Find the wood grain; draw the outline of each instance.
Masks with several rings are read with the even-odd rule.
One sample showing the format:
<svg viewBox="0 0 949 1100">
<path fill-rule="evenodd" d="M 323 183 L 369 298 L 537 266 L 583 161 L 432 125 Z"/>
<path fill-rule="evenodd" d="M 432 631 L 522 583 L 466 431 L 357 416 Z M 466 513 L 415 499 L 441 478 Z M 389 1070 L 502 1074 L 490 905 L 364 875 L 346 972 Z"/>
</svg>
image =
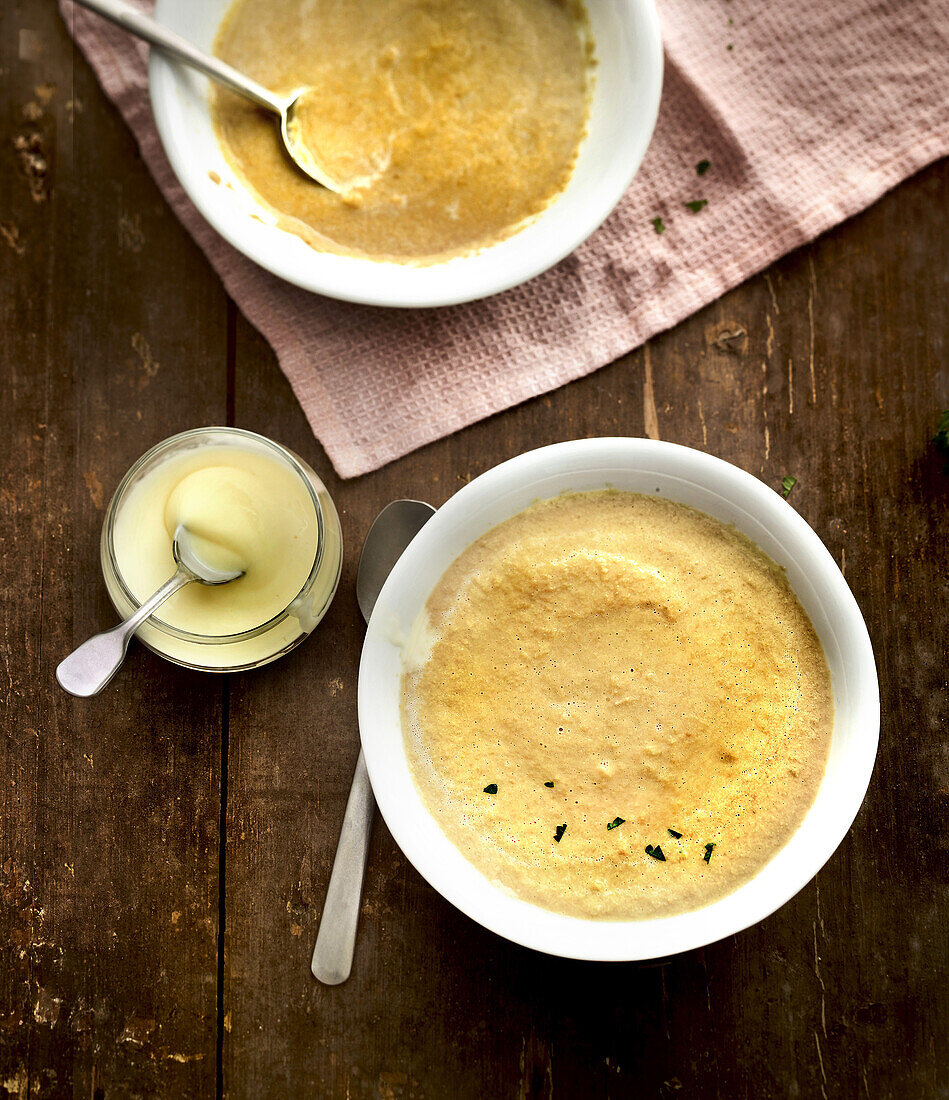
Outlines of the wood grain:
<svg viewBox="0 0 949 1100">
<path fill-rule="evenodd" d="M 0 221 L 3 555 L 0 792 L 0 1096 L 454 1097 L 810 1097 L 949 1097 L 949 975 L 945 931 L 949 897 L 949 767 L 945 753 L 949 603 L 946 516 L 949 482 L 929 444 L 937 413 L 949 405 L 946 303 L 949 286 L 949 163 L 932 167 L 814 245 L 796 252 L 670 332 L 592 376 L 456 434 L 352 483 L 336 479 L 265 343 L 235 311 L 200 254 L 167 211 L 116 114 L 106 104 L 48 2 L 24 0 L 0 12 Z M 355 685 L 362 628 L 353 588 L 359 546 L 376 512 L 397 495 L 440 502 L 480 471 L 525 449 L 562 439 L 601 434 L 651 435 L 718 453 L 778 488 L 785 473 L 799 478 L 790 498 L 838 560 L 866 617 L 880 668 L 883 713 L 880 754 L 868 798 L 846 840 L 818 877 L 769 920 L 715 945 L 655 964 L 597 965 L 548 958 L 501 941 L 452 909 L 409 866 L 380 821 L 373 837 L 354 975 L 331 990 L 310 978 L 309 960 L 357 749 Z M 153 441 L 187 427 L 228 420 L 289 444 L 324 476 L 341 512 L 347 551 L 340 593 L 315 637 L 278 664 L 229 680 L 180 671 L 138 648 L 103 697 L 80 703 L 56 691 L 51 671 L 71 645 L 114 618 L 98 572 L 98 530 L 107 499 L 126 466 Z"/>
<path fill-rule="evenodd" d="M 79 64 L 52 3 L 3 6 L 0 175 L 3 451 L 0 469 L 5 548 L 0 603 L 3 626 L 0 866 L 0 1082 L 8 1095 L 185 1095 L 213 1091 L 215 1078 L 221 682 L 181 673 L 138 648 L 105 693 L 92 701 L 71 700 L 52 681 L 56 662 L 85 636 L 116 620 L 100 579 L 98 540 L 105 504 L 129 462 L 162 436 L 225 413 L 225 297 L 143 171 L 132 140 L 107 106 L 84 64 Z"/>
</svg>

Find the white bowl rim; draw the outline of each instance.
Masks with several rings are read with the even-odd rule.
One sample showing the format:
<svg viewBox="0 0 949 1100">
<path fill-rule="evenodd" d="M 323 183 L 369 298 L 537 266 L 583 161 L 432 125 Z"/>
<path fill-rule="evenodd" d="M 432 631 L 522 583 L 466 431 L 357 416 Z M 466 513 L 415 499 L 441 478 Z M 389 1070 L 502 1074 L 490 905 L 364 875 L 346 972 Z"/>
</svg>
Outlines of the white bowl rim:
<svg viewBox="0 0 949 1100">
<path fill-rule="evenodd" d="M 663 81 L 664 59 L 660 23 L 654 0 L 621 0 L 635 12 L 641 28 L 646 93 L 639 107 L 642 123 L 638 138 L 632 145 L 625 173 L 617 173 L 599 203 L 589 205 L 574 222 L 574 231 L 558 236 L 547 234 L 545 245 L 518 253 L 504 247 L 542 223 L 543 212 L 522 230 L 486 249 L 430 265 L 415 266 L 321 253 L 315 255 L 330 259 L 333 268 L 323 274 L 321 264 L 315 265 L 318 275 L 272 252 L 260 236 L 261 226 L 236 218 L 227 203 L 216 202 L 206 187 L 207 165 L 199 164 L 176 139 L 176 125 L 172 105 L 179 90 L 175 88 L 183 66 L 153 48 L 148 61 L 149 91 L 153 115 L 164 152 L 186 195 L 209 224 L 228 243 L 270 273 L 305 290 L 339 300 L 368 305 L 402 308 L 430 308 L 460 304 L 499 294 L 531 280 L 562 261 L 599 228 L 617 206 L 638 171 L 650 143 L 658 117 Z M 477 272 L 463 290 L 438 274 L 462 265 Z M 383 293 L 371 288 L 376 284 L 366 279 L 367 267 L 392 270 Z M 156 0 L 155 18 L 179 30 L 168 17 L 170 0 Z M 504 257 L 503 265 L 482 262 L 494 254 Z"/>
<path fill-rule="evenodd" d="M 880 711 L 877 672 L 866 624 L 846 581 L 820 538 L 790 504 L 756 477 L 717 457 L 672 443 L 637 438 L 605 437 L 564 442 L 523 453 L 485 472 L 457 492 L 434 515 L 400 558 L 382 589 L 367 630 L 359 672 L 358 709 L 362 745 L 379 809 L 396 843 L 420 874 L 445 898 L 478 923 L 515 943 L 553 955 L 585 960 L 630 961 L 661 958 L 714 942 L 758 923 L 786 903 L 818 873 L 848 832 L 868 789 L 878 746 Z M 727 896 L 702 908 L 674 916 L 628 921 L 587 920 L 557 914 L 517 898 L 481 874 L 448 839 L 424 805 L 410 778 L 411 792 L 386 755 L 387 740 L 392 755 L 405 757 L 400 725 L 396 735 L 379 720 L 379 668 L 385 649 L 393 650 L 392 607 L 413 583 L 430 591 L 441 575 L 426 565 L 452 530 L 537 482 L 621 469 L 667 478 L 671 469 L 689 470 L 688 485 L 728 487 L 733 506 L 772 525 L 807 557 L 802 568 L 826 599 L 834 618 L 820 639 L 827 649 L 826 636 L 849 648 L 854 664 L 842 674 L 851 700 L 847 715 L 852 745 L 838 764 L 846 778 L 842 788 L 824 792 L 827 776 L 798 831 L 758 874 Z M 818 805 L 822 811 L 805 839 L 805 834 Z M 834 741 L 838 741 L 838 718 L 835 714 Z M 794 848 L 795 860 L 784 858 Z M 527 505 L 516 504 L 508 515 Z"/>
</svg>

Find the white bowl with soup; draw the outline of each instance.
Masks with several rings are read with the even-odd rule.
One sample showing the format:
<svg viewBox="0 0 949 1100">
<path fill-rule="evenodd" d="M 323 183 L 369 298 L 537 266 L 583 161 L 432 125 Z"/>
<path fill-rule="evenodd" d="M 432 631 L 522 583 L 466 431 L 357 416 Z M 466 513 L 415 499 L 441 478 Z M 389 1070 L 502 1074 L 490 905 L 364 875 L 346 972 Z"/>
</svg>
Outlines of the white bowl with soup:
<svg viewBox="0 0 949 1100">
<path fill-rule="evenodd" d="M 454 162 L 444 180 L 425 197 L 429 210 L 402 234 L 379 215 L 377 231 L 363 212 L 342 210 L 339 225 L 329 224 L 322 247 L 319 233 L 291 231 L 295 221 L 261 198 L 255 173 L 264 149 L 279 169 L 274 124 L 271 150 L 266 125 L 225 154 L 219 136 L 227 131 L 212 116 L 212 95 L 207 79 L 152 50 L 149 69 L 151 99 L 160 137 L 177 177 L 200 212 L 225 239 L 267 270 L 305 289 L 344 300 L 384 306 L 429 307 L 475 300 L 521 284 L 565 258 L 606 219 L 629 185 L 646 152 L 657 118 L 662 80 L 662 45 L 653 0 L 491 0 L 497 11 L 485 12 L 483 2 L 469 4 L 473 25 L 490 51 L 492 28 L 505 19 L 493 47 L 498 53 L 496 72 L 484 58 L 473 70 L 488 88 L 503 77 L 513 84 L 510 106 L 495 94 L 476 115 L 484 132 L 473 136 L 470 174 L 464 167 L 464 124 L 468 92 L 456 78 L 465 33 L 449 21 L 456 4 L 428 5 L 449 24 L 421 27 L 428 65 L 423 82 L 392 84 L 392 110 L 419 129 L 415 143 L 402 150 L 401 174 L 415 179 L 404 195 L 389 187 L 388 208 L 402 201 L 409 212 L 425 183 L 426 125 L 436 126 Z M 272 61 L 282 25 L 272 19 L 255 61 L 253 35 L 237 26 L 237 15 L 248 22 L 254 3 L 273 13 L 273 0 L 205 0 L 156 0 L 156 18 L 207 50 L 215 49 L 252 70 L 251 75 L 282 85 L 303 70 L 283 72 Z M 348 25 L 347 59 L 353 73 L 342 72 L 333 112 L 341 129 L 371 124 L 346 110 L 345 80 L 359 78 L 361 34 L 372 37 L 371 63 L 376 83 L 384 88 L 393 66 L 403 73 L 413 65 L 407 18 L 392 18 L 393 42 L 386 48 L 386 21 L 369 19 L 376 5 L 369 4 L 355 34 L 332 0 L 324 0 L 328 31 L 339 36 Z M 532 155 L 535 149 L 556 145 L 549 107 L 554 102 L 566 121 L 577 126 L 569 107 L 570 83 L 560 78 L 565 66 L 557 53 L 569 39 L 543 20 L 547 8 L 563 24 L 565 11 L 575 11 L 582 40 L 572 48 L 571 64 L 590 48 L 584 118 L 573 146 L 568 140 L 552 160 Z M 532 175 L 520 186 L 511 186 L 506 166 L 501 176 L 511 195 L 494 203 L 490 163 L 512 151 L 488 140 L 511 119 L 517 120 L 512 133 L 524 146 Z M 475 222 L 481 214 L 469 195 L 459 204 L 443 190 L 457 187 L 462 191 L 472 179 L 486 182 L 471 193 L 484 195 L 485 235 L 479 245 Z M 437 236 L 435 228 L 457 209 L 459 233 Z M 523 22 L 524 66 L 508 47 Z M 423 110 L 428 79 L 438 81 L 428 117 Z M 289 173 L 285 183 L 297 196 L 309 186 Z M 528 203 L 520 201 L 539 173 L 544 181 Z M 386 8 L 401 5 L 417 15 L 411 0 L 386 0 Z M 537 59 L 549 53 L 554 61 L 547 76 Z M 389 149 L 373 152 L 379 165 L 389 156 Z M 244 170 L 235 167 L 235 148 L 244 157 Z M 446 126 L 448 117 L 461 119 L 460 126 Z M 332 60 L 332 50 L 312 70 Z M 338 228 L 342 246 L 331 243 Z M 278 0 L 301 7 L 304 0 Z M 449 59 L 439 69 L 440 51 Z"/>
<path fill-rule="evenodd" d="M 845 580 L 815 532 L 776 491 L 734 466 L 697 450 L 645 439 L 603 438 L 561 443 L 519 456 L 479 476 L 442 506 L 399 559 L 380 595 L 368 627 L 360 668 L 358 708 L 362 742 L 379 808 L 399 847 L 436 890 L 477 922 L 514 942 L 559 956 L 608 961 L 654 959 L 717 941 L 766 917 L 798 892 L 824 866 L 845 835 L 866 795 L 880 730 L 878 684 L 867 628 Z"/>
</svg>

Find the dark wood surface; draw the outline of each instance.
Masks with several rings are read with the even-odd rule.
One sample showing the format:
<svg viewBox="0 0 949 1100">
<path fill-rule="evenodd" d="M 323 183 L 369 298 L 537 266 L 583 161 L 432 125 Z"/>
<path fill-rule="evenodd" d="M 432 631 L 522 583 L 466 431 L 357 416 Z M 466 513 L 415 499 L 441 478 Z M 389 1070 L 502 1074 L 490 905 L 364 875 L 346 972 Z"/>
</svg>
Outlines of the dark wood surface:
<svg viewBox="0 0 949 1100">
<path fill-rule="evenodd" d="M 265 343 L 235 310 L 201 255 L 164 205 L 123 125 L 74 51 L 51 0 L 7 0 L 0 11 L 0 500 L 2 504 L 0 816 L 0 1096 L 418 1097 L 807 1097 L 949 1097 L 949 840 L 947 507 L 949 482 L 929 444 L 938 411 L 949 405 L 949 163 L 933 166 L 812 246 L 798 251 L 670 332 L 586 379 L 484 422 L 351 483 L 336 479 Z M 362 628 L 352 588 L 358 549 L 374 514 L 393 496 L 416 496 L 437 504 L 486 467 L 537 444 L 598 434 L 654 435 L 717 453 L 777 486 L 785 473 L 799 478 L 791 499 L 838 560 L 866 617 L 879 663 L 883 706 L 881 750 L 868 797 L 850 834 L 818 877 L 774 916 L 735 937 L 658 964 L 598 965 L 551 959 L 503 942 L 449 907 L 409 866 L 380 822 L 374 833 L 353 978 L 331 990 L 310 978 L 309 959 L 356 753 L 355 681 Z M 71 646 L 114 619 L 98 569 L 98 536 L 105 503 L 128 464 L 159 438 L 192 426 L 223 421 L 258 430 L 293 447 L 324 476 L 341 512 L 348 552 L 340 592 L 320 630 L 291 656 L 257 673 L 220 679 L 176 669 L 138 647 L 105 693 L 92 701 L 71 700 L 54 687 L 53 668 Z"/>
</svg>

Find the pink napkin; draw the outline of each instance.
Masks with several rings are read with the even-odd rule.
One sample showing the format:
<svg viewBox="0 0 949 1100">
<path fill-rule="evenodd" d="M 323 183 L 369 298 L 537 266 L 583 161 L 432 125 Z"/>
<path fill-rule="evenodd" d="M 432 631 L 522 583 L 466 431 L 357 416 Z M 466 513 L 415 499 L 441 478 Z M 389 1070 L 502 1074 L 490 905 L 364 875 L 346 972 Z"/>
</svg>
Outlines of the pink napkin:
<svg viewBox="0 0 949 1100">
<path fill-rule="evenodd" d="M 145 161 L 173 209 L 206 254 L 238 306 L 272 345 L 317 437 L 344 478 L 367 472 L 452 431 L 595 370 L 695 311 L 790 250 L 867 206 L 893 185 L 949 151 L 949 1 L 935 0 L 658 0 L 668 66 L 658 127 L 644 164 L 618 208 L 599 231 L 559 266 L 525 285 L 486 301 L 438 310 L 386 310 L 323 299 L 283 283 L 237 253 L 207 225 L 180 188 L 162 151 L 149 107 L 144 45 L 103 20 L 60 0 L 68 27 L 136 137 Z M 708 206 L 693 214 L 684 202 L 704 198 Z M 700 177 L 695 166 L 705 159 L 711 167 Z M 657 216 L 667 228 L 659 235 L 652 224 Z"/>
</svg>

